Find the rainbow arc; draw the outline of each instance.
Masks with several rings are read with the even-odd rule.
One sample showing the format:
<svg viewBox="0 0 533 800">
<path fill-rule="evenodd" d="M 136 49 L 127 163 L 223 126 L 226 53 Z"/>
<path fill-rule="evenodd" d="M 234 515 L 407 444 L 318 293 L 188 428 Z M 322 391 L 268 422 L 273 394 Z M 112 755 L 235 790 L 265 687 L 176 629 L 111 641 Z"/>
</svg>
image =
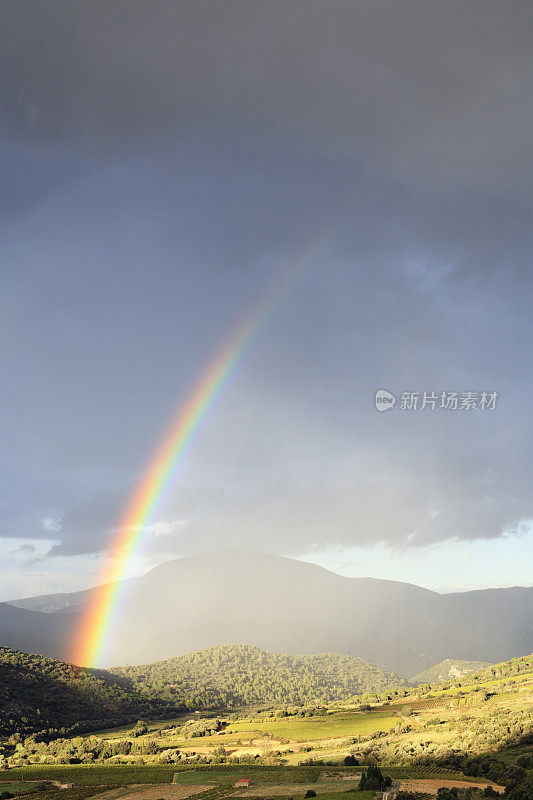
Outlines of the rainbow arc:
<svg viewBox="0 0 533 800">
<path fill-rule="evenodd" d="M 304 272 L 317 258 L 331 237 L 331 226 L 320 232 L 313 242 L 282 274 L 263 299 L 234 330 L 201 374 L 189 394 L 179 406 L 174 418 L 156 449 L 117 526 L 108 557 L 97 588 L 76 632 L 71 655 L 72 662 L 81 666 L 97 666 L 102 664 L 115 627 L 120 618 L 121 601 L 126 591 L 122 583 L 130 564 L 140 550 L 148 526 L 170 487 L 174 485 L 178 473 L 193 443 L 207 417 L 261 330 Z"/>
</svg>

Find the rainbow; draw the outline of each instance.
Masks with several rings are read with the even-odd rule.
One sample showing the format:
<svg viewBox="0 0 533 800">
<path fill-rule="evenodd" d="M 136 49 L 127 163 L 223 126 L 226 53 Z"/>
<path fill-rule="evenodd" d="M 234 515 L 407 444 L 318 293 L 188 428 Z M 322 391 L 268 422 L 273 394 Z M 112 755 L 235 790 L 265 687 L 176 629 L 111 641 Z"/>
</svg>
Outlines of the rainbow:
<svg viewBox="0 0 533 800">
<path fill-rule="evenodd" d="M 262 328 L 302 274 L 316 258 L 331 235 L 329 225 L 299 257 L 290 264 L 263 299 L 236 328 L 199 377 L 191 392 L 179 407 L 171 424 L 156 449 L 117 526 L 99 585 L 93 593 L 88 607 L 75 634 L 71 656 L 72 662 L 82 666 L 97 666 L 102 664 L 114 630 L 120 619 L 121 598 L 125 591 L 123 580 L 133 559 L 139 551 L 149 523 L 171 485 L 203 423 Z"/>
</svg>

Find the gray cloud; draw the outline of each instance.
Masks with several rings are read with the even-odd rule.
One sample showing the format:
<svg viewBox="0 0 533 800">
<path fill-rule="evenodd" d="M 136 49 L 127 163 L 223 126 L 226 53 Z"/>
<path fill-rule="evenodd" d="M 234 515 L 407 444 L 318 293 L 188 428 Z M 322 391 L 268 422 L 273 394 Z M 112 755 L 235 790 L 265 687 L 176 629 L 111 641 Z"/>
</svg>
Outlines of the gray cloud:
<svg viewBox="0 0 533 800">
<path fill-rule="evenodd" d="M 267 414 L 265 398 L 248 398 L 261 421 L 267 420 L 281 440 L 271 436 L 262 440 L 247 419 L 247 405 L 238 407 L 242 434 L 222 419 L 220 429 L 198 449 L 196 470 L 188 471 L 188 482 L 178 481 L 171 491 L 164 509 L 150 522 L 160 524 L 163 535 L 153 536 L 153 530 L 147 532 L 146 554 L 154 559 L 228 547 L 294 554 L 329 547 L 367 546 L 380 542 L 397 549 L 420 547 L 451 540 L 485 540 L 525 531 L 524 522 L 533 517 L 533 502 L 529 488 L 530 456 L 521 449 L 519 437 L 510 437 L 496 456 L 480 448 L 475 418 L 446 416 L 438 412 L 409 418 L 409 412 L 390 412 L 388 425 L 374 410 L 365 411 L 372 401 L 372 395 L 353 400 L 364 418 L 349 431 L 324 419 L 313 421 L 286 402 L 286 397 Z M 97 494 L 68 510 L 60 524 L 65 540 L 51 550 L 51 555 L 100 552 L 110 541 L 126 499 L 122 492 L 111 498 Z M 490 447 L 494 447 L 505 423 L 496 414 L 486 422 Z M 217 481 L 218 489 L 189 483 L 195 472 L 205 480 Z M 520 458 L 524 475 L 518 474 L 504 462 Z M 378 444 L 380 429 L 387 432 L 384 443 Z M 219 456 L 233 451 L 230 459 Z M 253 477 L 244 478 L 247 469 Z"/>
<path fill-rule="evenodd" d="M 532 516 L 531 329 L 531 7 L 529 3 L 231 2 L 1 3 L 0 58 L 6 78 L 2 99 L 2 291 L 0 298 L 3 373 L 0 535 L 23 540 L 53 539 L 50 556 L 76 556 L 105 551 L 130 493 L 177 406 L 227 333 L 326 224 L 337 225 L 331 240 L 266 326 L 192 449 L 153 524 L 162 523 L 148 548 L 154 558 L 229 545 L 299 554 L 319 546 L 388 543 L 392 548 L 415 547 L 453 539 L 490 539 L 516 531 Z M 394 390 L 496 390 L 501 398 L 493 414 L 376 412 L 372 405 L 376 388 Z"/>
<path fill-rule="evenodd" d="M 118 0 L 114 2 L 23 2 L 1 4 L 3 36 L 0 53 L 4 66 L 3 116 L 8 130 L 50 140 L 59 138 L 71 145 L 104 150 L 159 142 L 203 140 L 209 149 L 235 143 L 244 151 L 268 145 L 345 157 L 409 181 L 503 192 L 529 189 L 529 174 L 523 166 L 531 163 L 531 8 L 529 2 L 490 3 L 474 0 L 394 3 L 302 0 L 263 3 L 244 0 L 152 3 Z"/>
<path fill-rule="evenodd" d="M 521 521 L 533 517 L 533 503 L 529 498 L 471 494 L 467 500 L 458 500 L 456 493 L 436 495 L 433 482 L 413 473 L 409 479 L 404 475 L 388 481 L 345 482 L 341 485 L 324 483 L 301 486 L 285 482 L 271 485 L 248 495 L 212 490 L 180 487 L 174 513 L 169 511 L 147 533 L 147 557 L 175 556 L 220 548 L 252 549 L 278 552 L 290 555 L 330 547 L 366 546 L 381 543 L 393 548 L 422 547 L 450 540 L 470 541 L 496 538 L 504 534 L 520 534 L 526 530 Z M 111 540 L 123 504 L 97 495 L 67 510 L 62 520 L 62 542 L 51 549 L 49 555 L 70 555 L 101 552 Z"/>
<path fill-rule="evenodd" d="M 105 550 L 116 527 L 128 496 L 127 490 L 118 492 L 101 492 L 78 500 L 64 511 L 56 523 L 56 536 L 60 538 L 59 542 L 53 545 L 49 552 L 51 556 L 77 555 L 87 553 L 96 553 Z"/>
</svg>

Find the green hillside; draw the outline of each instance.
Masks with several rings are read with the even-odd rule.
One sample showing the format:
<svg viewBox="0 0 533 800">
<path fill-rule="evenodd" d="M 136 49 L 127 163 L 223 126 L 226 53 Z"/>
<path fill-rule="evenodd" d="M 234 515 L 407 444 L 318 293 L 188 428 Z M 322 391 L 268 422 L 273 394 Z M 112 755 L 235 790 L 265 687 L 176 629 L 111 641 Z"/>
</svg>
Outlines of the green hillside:
<svg viewBox="0 0 533 800">
<path fill-rule="evenodd" d="M 145 711 L 146 720 L 91 735 L 23 737 L 30 721 L 19 716 L 19 737 L 0 737 L 0 781 L 53 780 L 73 781 L 77 793 L 92 785 L 125 786 L 132 783 L 166 783 L 176 774 L 179 785 L 199 787 L 199 800 L 222 796 L 208 786 L 232 788 L 237 778 L 252 776 L 254 787 L 278 783 L 284 796 L 304 800 L 304 783 L 315 782 L 320 800 L 346 800 L 357 787 L 362 770 L 374 764 L 400 784 L 401 798 L 427 797 L 428 781 L 435 791 L 443 781 L 458 788 L 450 794 L 442 785 L 438 800 L 481 800 L 505 789 L 505 800 L 531 800 L 533 793 L 533 657 L 516 658 L 457 680 L 366 694 L 348 702 L 354 682 L 373 668 L 338 654 L 297 657 L 268 653 L 249 646 L 220 647 L 142 668 L 145 681 L 135 687 L 126 673 L 138 668 L 126 668 L 111 675 L 103 671 L 81 670 L 57 662 L 7 651 L 4 661 L 33 678 L 27 698 L 19 685 L 19 703 L 33 696 L 32 721 L 42 717 L 50 697 L 49 677 L 55 678 L 54 713 L 75 708 L 71 695 L 77 680 L 100 713 L 114 713 L 116 720 L 123 710 Z M 297 677 L 303 685 L 299 695 L 312 697 L 313 705 L 290 705 L 286 701 L 206 712 L 174 714 L 171 718 L 155 719 L 152 714 L 157 705 L 138 689 L 156 685 L 155 674 L 160 673 L 160 692 L 184 698 L 186 686 L 199 703 L 221 698 L 224 681 L 233 701 L 242 699 L 247 684 L 250 696 L 274 695 L 283 680 L 295 690 Z M 343 707 L 336 700 L 328 704 L 312 693 L 314 684 L 324 693 L 341 694 L 345 687 Z M 66 794 L 48 800 L 83 800 L 91 794 Z M 179 672 L 181 684 L 167 682 Z M 301 784 L 301 793 L 296 796 L 294 783 Z M 103 720 L 100 715 L 93 727 L 101 727 Z M 78 707 L 81 716 L 87 710 L 81 702 Z"/>
<path fill-rule="evenodd" d="M 526 675 L 533 672 L 533 654 L 525 656 L 511 659 L 507 661 L 487 666 L 477 674 L 478 681 L 488 681 L 501 679 L 516 675 Z"/>
<path fill-rule="evenodd" d="M 467 695 L 473 693 L 479 693 L 483 688 L 492 692 L 495 686 L 498 692 L 502 686 L 513 687 L 525 679 L 526 687 L 531 685 L 531 673 L 533 673 L 533 655 L 514 658 L 508 661 L 490 665 L 485 667 L 481 670 L 472 674 L 467 674 L 463 677 L 440 681 L 419 683 L 417 688 L 412 689 L 411 693 L 422 696 L 447 694 L 452 695 L 460 689 L 460 695 Z"/>
<path fill-rule="evenodd" d="M 125 723 L 146 715 L 154 716 L 173 712 L 171 706 L 160 699 L 151 699 L 138 692 L 127 679 L 101 670 L 83 669 L 39 655 L 29 655 L 0 646 L 0 735 L 40 733 L 45 737 Z"/>
<path fill-rule="evenodd" d="M 466 675 L 478 673 L 485 668 L 492 666 L 489 663 L 480 661 L 469 661 L 453 659 L 447 659 L 416 675 L 411 678 L 411 682 L 416 686 L 422 683 L 440 683 L 448 680 L 463 679 Z"/>
<path fill-rule="evenodd" d="M 360 658 L 334 653 L 299 656 L 267 652 L 252 645 L 228 645 L 215 647 L 155 663 L 114 669 L 112 673 L 126 677 L 139 689 L 159 696 L 187 709 L 231 708 L 261 704 L 297 704 L 345 701 L 351 697 L 369 692 L 378 692 L 393 687 L 404 687 L 408 685 L 404 678 L 367 663 Z"/>
</svg>

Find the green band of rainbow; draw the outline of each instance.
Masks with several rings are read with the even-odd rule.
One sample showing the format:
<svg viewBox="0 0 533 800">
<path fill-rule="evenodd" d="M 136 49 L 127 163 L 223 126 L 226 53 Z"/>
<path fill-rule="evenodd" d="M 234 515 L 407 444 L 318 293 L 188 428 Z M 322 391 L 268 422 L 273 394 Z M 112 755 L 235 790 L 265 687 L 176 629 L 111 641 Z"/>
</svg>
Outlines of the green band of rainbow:
<svg viewBox="0 0 533 800">
<path fill-rule="evenodd" d="M 124 591 L 122 581 L 127 573 L 129 565 L 141 546 L 146 527 L 181 465 L 192 441 L 212 407 L 265 323 L 302 274 L 316 258 L 331 236 L 331 229 L 328 225 L 314 240 L 301 256 L 293 262 L 258 306 L 235 330 L 202 374 L 183 404 L 181 404 L 173 421 L 157 448 L 118 525 L 101 578 L 101 584 L 96 590 L 76 632 L 71 659 L 76 665 L 94 666 L 101 664 L 113 630 L 119 616 L 120 598 Z"/>
</svg>

